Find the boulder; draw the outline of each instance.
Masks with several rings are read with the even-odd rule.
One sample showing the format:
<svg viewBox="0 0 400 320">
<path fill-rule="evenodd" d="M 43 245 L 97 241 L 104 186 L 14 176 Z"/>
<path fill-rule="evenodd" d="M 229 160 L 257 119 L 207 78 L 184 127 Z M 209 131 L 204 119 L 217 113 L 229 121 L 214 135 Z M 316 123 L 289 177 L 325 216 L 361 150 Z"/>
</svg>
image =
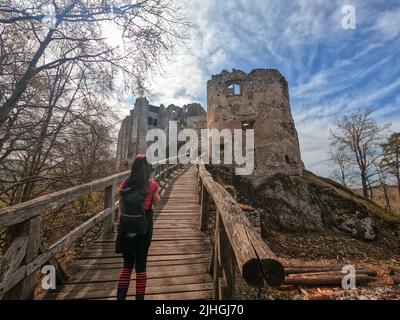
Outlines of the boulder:
<svg viewBox="0 0 400 320">
<path fill-rule="evenodd" d="M 349 216 L 343 219 L 343 217 L 339 218 L 340 224 L 335 227 L 350 234 L 356 238 L 367 240 L 375 240 L 377 235 L 376 234 L 374 221 L 369 217 L 361 218 L 357 217 L 357 211 L 354 216 Z"/>
<path fill-rule="evenodd" d="M 354 194 L 349 190 L 339 189 L 316 176 L 305 172 L 302 177 L 285 175 L 280 173 L 268 179 L 253 192 L 247 192 L 246 196 L 252 205 L 263 209 L 261 216 L 261 223 L 262 231 L 266 234 L 272 229 L 294 232 L 307 232 L 325 228 L 331 228 L 350 235 L 355 238 L 371 242 L 377 238 L 377 230 L 373 217 L 377 215 L 369 208 Z M 236 187 L 242 189 L 238 192 L 241 195 L 251 188 L 247 183 L 237 181 Z"/>
</svg>

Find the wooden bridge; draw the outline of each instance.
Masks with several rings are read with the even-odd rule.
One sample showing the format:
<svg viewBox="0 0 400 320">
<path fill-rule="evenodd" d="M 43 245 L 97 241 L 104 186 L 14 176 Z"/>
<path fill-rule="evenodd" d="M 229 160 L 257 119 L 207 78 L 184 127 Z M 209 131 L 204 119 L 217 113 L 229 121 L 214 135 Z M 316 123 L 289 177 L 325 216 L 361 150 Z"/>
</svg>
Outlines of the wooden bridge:
<svg viewBox="0 0 400 320">
<path fill-rule="evenodd" d="M 154 233 L 148 260 L 148 284 L 146 292 L 146 299 L 235 299 L 235 283 L 240 280 L 249 286 L 260 288 L 266 284 L 279 285 L 283 283 L 285 277 L 283 268 L 229 193 L 213 179 L 202 164 L 193 165 L 184 167 L 167 161 L 156 165 L 156 178 L 162 188 L 160 207 L 155 210 Z M 119 272 L 122 265 L 122 257 L 114 253 L 115 223 L 118 218 L 118 204 L 116 196 L 117 185 L 129 172 L 128 171 L 65 190 L 54 193 L 14 206 L 0 210 L 0 228 L 7 228 L 14 237 L 5 254 L 0 261 L 0 296 L 5 299 L 115 299 Z M 58 208 L 87 194 L 104 190 L 104 210 L 92 217 L 52 245 L 48 247 L 43 246 L 40 234 L 42 214 Z M 40 285 L 40 269 L 45 265 L 55 266 L 59 276 L 64 273 L 55 258 L 57 254 L 68 248 L 77 241 L 87 232 L 98 225 L 102 225 L 102 235 L 96 240 L 88 245 L 74 262 L 77 271 L 67 277 L 60 277 L 62 284 L 55 290 L 50 290 L 38 295 L 34 295 L 35 288 Z M 132 281 L 127 299 L 134 297 L 134 281 Z"/>
</svg>

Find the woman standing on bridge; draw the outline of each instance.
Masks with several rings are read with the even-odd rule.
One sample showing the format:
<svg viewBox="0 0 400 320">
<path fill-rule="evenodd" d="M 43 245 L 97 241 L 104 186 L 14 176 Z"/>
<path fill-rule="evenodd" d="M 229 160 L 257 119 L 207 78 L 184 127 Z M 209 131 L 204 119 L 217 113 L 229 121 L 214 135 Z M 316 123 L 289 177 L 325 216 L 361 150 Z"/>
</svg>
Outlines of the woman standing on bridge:
<svg viewBox="0 0 400 320">
<path fill-rule="evenodd" d="M 144 210 L 146 221 L 145 233 L 140 234 L 129 232 L 121 232 L 121 227 L 118 233 L 117 242 L 117 252 L 122 253 L 124 261 L 124 266 L 120 273 L 117 292 L 117 300 L 125 300 L 128 292 L 132 271 L 135 267 L 136 275 L 136 300 L 144 300 L 147 276 L 146 271 L 148 250 L 151 242 L 153 230 L 153 212 L 152 207 L 156 206 L 160 203 L 159 188 L 157 182 L 153 180 L 153 169 L 146 159 L 145 155 L 139 154 L 135 159 L 132 165 L 130 176 L 123 181 L 120 186 L 120 211 L 121 215 L 128 216 L 130 210 L 136 211 L 134 209 L 124 208 L 124 202 L 126 207 L 128 202 L 124 200 L 124 194 L 127 198 L 127 191 L 143 194 L 143 201 L 140 206 L 144 206 Z"/>
</svg>

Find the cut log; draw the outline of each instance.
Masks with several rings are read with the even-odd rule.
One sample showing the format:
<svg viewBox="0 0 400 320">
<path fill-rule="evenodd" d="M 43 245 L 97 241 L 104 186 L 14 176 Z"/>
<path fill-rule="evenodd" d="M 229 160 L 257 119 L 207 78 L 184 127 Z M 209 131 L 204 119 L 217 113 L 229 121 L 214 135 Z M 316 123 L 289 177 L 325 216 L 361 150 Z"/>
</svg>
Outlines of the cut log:
<svg viewBox="0 0 400 320">
<path fill-rule="evenodd" d="M 344 275 L 342 274 L 337 274 L 322 273 L 318 274 L 309 274 L 305 275 L 301 274 L 292 275 L 286 278 L 284 284 L 287 285 L 296 285 L 319 286 L 341 286 Z M 375 280 L 376 279 L 365 274 L 357 274 L 356 279 L 356 285 L 362 285 L 366 284 Z"/>
<path fill-rule="evenodd" d="M 332 265 L 334 266 L 329 266 L 299 267 L 285 268 L 285 273 L 286 275 L 295 274 L 300 274 L 330 272 L 338 271 L 340 272 L 342 270 L 343 266 L 337 265 Z M 361 267 L 359 268 L 355 267 L 357 274 L 366 274 L 373 277 L 377 276 L 377 275 L 376 271 L 366 268 Z"/>
<path fill-rule="evenodd" d="M 286 271 L 286 268 L 314 268 L 319 267 L 317 268 L 328 267 L 342 267 L 348 264 L 340 263 L 317 263 L 319 264 L 313 263 L 308 263 L 310 262 L 304 263 L 299 262 L 295 263 L 285 263 L 283 264 Z"/>
</svg>

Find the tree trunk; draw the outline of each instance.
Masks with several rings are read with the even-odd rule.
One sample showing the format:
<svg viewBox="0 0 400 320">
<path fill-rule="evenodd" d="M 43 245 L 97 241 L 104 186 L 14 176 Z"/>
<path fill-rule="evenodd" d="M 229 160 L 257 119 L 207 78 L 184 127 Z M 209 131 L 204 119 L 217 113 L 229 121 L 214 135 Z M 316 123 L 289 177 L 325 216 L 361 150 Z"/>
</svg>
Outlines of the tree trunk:
<svg viewBox="0 0 400 320">
<path fill-rule="evenodd" d="M 391 211 L 390 197 L 389 196 L 387 185 L 383 180 L 381 177 L 381 184 L 384 195 L 386 205 L 386 209 L 390 211 Z"/>
<path fill-rule="evenodd" d="M 368 190 L 368 186 L 367 181 L 366 173 L 365 171 L 361 171 L 361 177 L 363 192 L 363 196 L 367 198 L 369 198 Z"/>
<path fill-rule="evenodd" d="M 28 66 L 21 78 L 16 82 L 15 87 L 10 97 L 3 104 L 0 109 L 0 124 L 2 124 L 8 117 L 11 111 L 15 106 L 28 87 L 32 79 L 38 71 L 37 67 L 36 69 L 37 64 L 45 52 L 46 49 L 52 40 L 53 34 L 64 18 L 76 5 L 78 1 L 72 1 L 72 3 L 67 6 L 64 11 L 59 14 L 56 23 L 55 21 L 54 29 L 50 29 L 47 34 L 45 38 L 41 41 L 39 46 Z"/>
<path fill-rule="evenodd" d="M 45 39 L 41 43 L 38 49 L 34 55 L 31 61 L 22 77 L 16 82 L 15 88 L 11 95 L 4 103 L 0 109 L 0 125 L 7 119 L 9 114 L 21 97 L 26 90 L 30 82 L 35 75 L 36 70 L 36 66 L 38 62 L 44 53 L 45 50 L 52 39 L 52 36 L 55 30 L 50 30 Z"/>
<path fill-rule="evenodd" d="M 341 172 L 342 182 L 343 186 L 347 188 L 345 173 L 345 170 L 343 166 L 341 164 Z"/>
<path fill-rule="evenodd" d="M 396 175 L 397 183 L 399 198 L 400 196 L 400 173 L 399 152 L 400 151 L 396 150 L 396 169 L 395 167 Z"/>
</svg>

